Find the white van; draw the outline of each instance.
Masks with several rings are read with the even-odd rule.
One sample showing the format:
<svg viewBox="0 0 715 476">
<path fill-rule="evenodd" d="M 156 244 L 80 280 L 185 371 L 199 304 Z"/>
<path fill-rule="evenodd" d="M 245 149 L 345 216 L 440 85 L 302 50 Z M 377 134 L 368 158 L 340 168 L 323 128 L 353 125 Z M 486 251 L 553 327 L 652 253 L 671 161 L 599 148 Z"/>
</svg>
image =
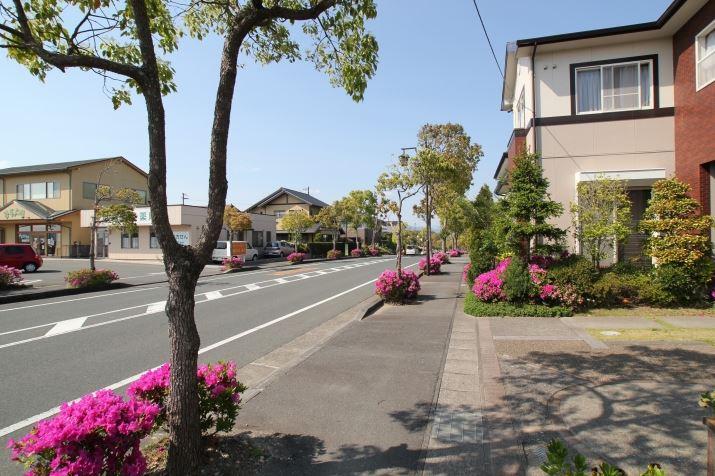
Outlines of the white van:
<svg viewBox="0 0 715 476">
<path fill-rule="evenodd" d="M 217 241 L 214 249 L 212 253 L 212 262 L 221 263 L 225 258 L 232 257 L 242 257 L 246 263 L 246 261 L 254 261 L 258 259 L 258 251 L 249 243 L 245 241 Z"/>
</svg>

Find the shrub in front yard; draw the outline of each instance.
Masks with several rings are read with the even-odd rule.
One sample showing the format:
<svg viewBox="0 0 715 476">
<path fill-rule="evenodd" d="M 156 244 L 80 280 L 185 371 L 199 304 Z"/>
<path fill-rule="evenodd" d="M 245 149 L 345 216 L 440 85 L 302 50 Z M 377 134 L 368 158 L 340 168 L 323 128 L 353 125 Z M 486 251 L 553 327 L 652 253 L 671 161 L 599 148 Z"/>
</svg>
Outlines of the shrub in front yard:
<svg viewBox="0 0 715 476">
<path fill-rule="evenodd" d="M 378 278 L 375 285 L 375 291 L 385 302 L 392 303 L 402 303 L 406 300 L 415 298 L 420 290 L 420 285 L 419 280 L 416 274 L 409 270 L 403 270 L 399 273 L 395 270 L 387 269 Z"/>
<path fill-rule="evenodd" d="M 330 260 L 334 260 L 338 259 L 342 256 L 342 252 L 339 250 L 329 250 L 326 254 L 326 258 Z"/>
<path fill-rule="evenodd" d="M 132 399 L 127 402 L 110 390 L 101 390 L 96 393 L 84 396 L 77 402 L 63 404 L 56 416 L 39 422 L 28 434 L 18 441 L 10 440 L 8 446 L 12 452 L 12 459 L 24 465 L 28 475 L 44 476 L 49 475 L 115 475 L 138 476 L 145 473 L 146 462 L 140 448 L 140 440 L 151 432 L 159 407 L 153 403 Z"/>
<path fill-rule="evenodd" d="M 432 256 L 430 260 L 430 267 L 429 265 L 430 274 L 438 274 L 441 272 L 441 268 L 442 262 L 440 258 L 436 256 Z M 426 272 L 427 264 L 427 257 L 420 259 L 419 264 L 418 262 L 418 267 L 421 271 Z"/>
<path fill-rule="evenodd" d="M 22 271 L 13 267 L 7 266 L 0 266 L 0 289 L 3 289 L 20 284 L 22 280 Z"/>
<path fill-rule="evenodd" d="M 593 285 L 598 279 L 599 273 L 590 260 L 578 255 L 570 255 L 547 265 L 541 267 L 548 268 L 548 280 L 559 288 L 566 287 L 570 287 L 573 293 L 578 294 L 582 299 L 591 295 Z"/>
<path fill-rule="evenodd" d="M 472 265 L 471 263 L 467 263 L 463 268 L 462 277 L 462 281 L 466 283 L 470 282 L 469 281 L 469 276 Z"/>
<path fill-rule="evenodd" d="M 244 264 L 243 258 L 239 257 L 227 257 L 222 260 L 222 264 L 221 268 L 223 271 L 236 270 L 241 269 Z"/>
<path fill-rule="evenodd" d="M 303 253 L 298 252 L 294 252 L 290 254 L 289 254 L 286 259 L 292 263 L 294 264 L 298 263 L 303 262 L 305 258 L 305 254 Z"/>
<path fill-rule="evenodd" d="M 197 370 L 199 401 L 199 413 L 202 433 L 206 435 L 211 433 L 212 428 L 216 432 L 227 432 L 233 428 L 240 407 L 241 395 L 247 388 L 236 379 L 236 364 L 232 362 L 221 362 L 199 366 Z M 159 410 L 156 420 L 156 427 L 162 427 L 166 422 L 167 401 L 169 394 L 170 365 L 167 363 L 158 368 L 147 372 L 129 387 L 127 392 L 130 397 L 157 405 Z"/>
<path fill-rule="evenodd" d="M 363 252 L 361 249 L 357 248 L 354 249 L 350 251 L 350 255 L 353 257 L 361 257 L 363 256 Z"/>
<path fill-rule="evenodd" d="M 70 288 L 89 288 L 106 286 L 119 279 L 119 276 L 114 271 L 106 269 L 93 271 L 90 269 L 82 269 L 80 270 L 68 272 L 65 280 Z"/>
<path fill-rule="evenodd" d="M 535 296 L 539 294 L 539 290 L 532 276 L 531 271 L 523 261 L 516 257 L 511 259 L 502 276 L 504 282 L 503 287 L 504 294 L 508 302 L 517 303 L 524 303 L 528 302 Z"/>
<path fill-rule="evenodd" d="M 482 317 L 558 317 L 571 316 L 573 313 L 571 308 L 562 306 L 549 306 L 542 304 L 515 304 L 504 302 L 482 302 L 472 293 L 468 293 L 465 298 L 464 312 L 473 316 Z"/>
</svg>

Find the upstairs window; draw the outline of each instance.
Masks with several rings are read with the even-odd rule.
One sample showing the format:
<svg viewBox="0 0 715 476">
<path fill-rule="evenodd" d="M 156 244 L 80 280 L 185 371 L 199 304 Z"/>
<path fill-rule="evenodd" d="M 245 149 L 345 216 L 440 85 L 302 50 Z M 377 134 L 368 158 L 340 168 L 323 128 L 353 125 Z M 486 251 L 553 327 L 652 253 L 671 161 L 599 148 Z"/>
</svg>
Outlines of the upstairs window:
<svg viewBox="0 0 715 476">
<path fill-rule="evenodd" d="M 696 85 L 697 91 L 715 81 L 715 20 L 710 25 L 703 30 L 696 38 Z"/>
<path fill-rule="evenodd" d="M 653 64 L 652 60 L 609 64 L 598 66 L 575 68 L 575 102 L 577 114 L 583 114 L 629 110 L 648 109 L 653 108 Z"/>
<path fill-rule="evenodd" d="M 83 182 L 82 185 L 82 198 L 87 199 L 94 200 L 96 195 L 97 187 L 97 183 Z"/>
<path fill-rule="evenodd" d="M 59 182 L 39 182 L 35 183 L 19 184 L 16 187 L 16 199 L 21 200 L 38 200 L 56 198 L 60 198 L 60 186 Z"/>
</svg>

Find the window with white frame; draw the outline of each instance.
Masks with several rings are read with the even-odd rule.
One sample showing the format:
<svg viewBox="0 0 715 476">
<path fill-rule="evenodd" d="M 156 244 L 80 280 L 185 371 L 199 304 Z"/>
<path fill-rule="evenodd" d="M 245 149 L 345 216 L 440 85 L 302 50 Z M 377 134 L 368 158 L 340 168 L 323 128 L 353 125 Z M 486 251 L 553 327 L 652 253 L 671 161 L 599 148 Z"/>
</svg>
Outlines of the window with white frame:
<svg viewBox="0 0 715 476">
<path fill-rule="evenodd" d="M 714 81 L 715 81 L 715 20 L 696 36 L 695 44 L 696 50 L 696 87 L 698 91 Z"/>
<path fill-rule="evenodd" d="M 575 105 L 577 114 L 584 114 L 653 108 L 653 60 L 645 60 L 581 67 L 575 69 Z"/>
<path fill-rule="evenodd" d="M 526 128 L 526 120 L 525 97 L 525 93 L 523 88 L 516 105 L 517 123 L 517 128 L 524 129 Z"/>
</svg>

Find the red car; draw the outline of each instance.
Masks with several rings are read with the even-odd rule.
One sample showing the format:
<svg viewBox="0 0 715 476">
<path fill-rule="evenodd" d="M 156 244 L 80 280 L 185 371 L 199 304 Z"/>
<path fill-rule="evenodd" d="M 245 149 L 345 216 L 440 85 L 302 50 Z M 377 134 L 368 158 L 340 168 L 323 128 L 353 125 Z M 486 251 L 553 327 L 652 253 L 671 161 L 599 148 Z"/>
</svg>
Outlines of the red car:
<svg viewBox="0 0 715 476">
<path fill-rule="evenodd" d="M 23 270 L 26 272 L 34 272 L 42 266 L 43 262 L 42 257 L 36 253 L 34 249 L 28 244 L 0 244 L 0 265 L 8 266 Z"/>
</svg>

